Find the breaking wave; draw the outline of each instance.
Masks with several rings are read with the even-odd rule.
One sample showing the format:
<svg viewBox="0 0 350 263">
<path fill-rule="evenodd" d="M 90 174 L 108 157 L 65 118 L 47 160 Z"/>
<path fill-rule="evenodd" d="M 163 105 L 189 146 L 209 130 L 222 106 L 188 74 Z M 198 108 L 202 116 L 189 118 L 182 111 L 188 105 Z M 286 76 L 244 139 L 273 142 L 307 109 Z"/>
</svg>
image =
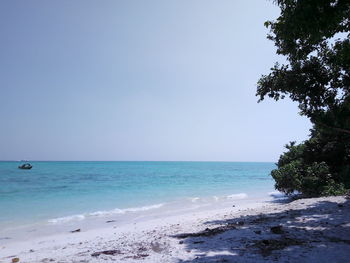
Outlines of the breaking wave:
<svg viewBox="0 0 350 263">
<path fill-rule="evenodd" d="M 51 224 L 55 224 L 64 223 L 72 221 L 78 221 L 83 220 L 88 217 L 95 217 L 112 215 L 119 214 L 123 214 L 136 212 L 145 211 L 162 207 L 164 205 L 162 202 L 161 204 L 157 204 L 153 205 L 138 207 L 121 209 L 117 208 L 112 210 L 104 211 L 99 211 L 88 213 L 82 214 L 63 217 L 58 218 L 50 219 L 47 221 Z"/>
<path fill-rule="evenodd" d="M 226 196 L 227 199 L 236 199 L 234 200 L 240 199 L 244 199 L 248 197 L 249 196 L 245 193 L 240 193 L 238 194 L 234 194 Z"/>
</svg>

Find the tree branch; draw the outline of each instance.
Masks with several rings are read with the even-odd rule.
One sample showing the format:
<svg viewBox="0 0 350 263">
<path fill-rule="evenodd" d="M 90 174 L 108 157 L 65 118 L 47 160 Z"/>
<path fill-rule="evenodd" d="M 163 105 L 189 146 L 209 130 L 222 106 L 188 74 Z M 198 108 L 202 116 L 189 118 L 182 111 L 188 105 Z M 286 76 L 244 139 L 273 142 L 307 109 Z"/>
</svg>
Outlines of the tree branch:
<svg viewBox="0 0 350 263">
<path fill-rule="evenodd" d="M 325 127 L 336 131 L 345 133 L 350 134 L 350 130 L 345 129 L 337 127 L 330 126 L 320 122 L 317 122 L 317 124 L 321 124 L 320 125 Z"/>
</svg>

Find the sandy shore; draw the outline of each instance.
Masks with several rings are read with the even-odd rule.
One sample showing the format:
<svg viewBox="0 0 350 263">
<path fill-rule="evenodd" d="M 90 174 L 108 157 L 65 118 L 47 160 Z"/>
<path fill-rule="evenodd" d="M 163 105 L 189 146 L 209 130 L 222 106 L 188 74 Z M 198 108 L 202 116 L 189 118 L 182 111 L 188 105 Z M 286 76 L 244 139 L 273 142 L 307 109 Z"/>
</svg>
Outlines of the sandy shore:
<svg viewBox="0 0 350 263">
<path fill-rule="evenodd" d="M 350 200 L 344 197 L 328 197 L 324 198 L 302 199 L 294 201 L 280 201 L 251 205 L 244 207 L 230 207 L 209 211 L 204 211 L 195 213 L 157 218 L 143 222 L 133 223 L 120 226 L 113 222 L 106 223 L 102 228 L 92 230 L 62 233 L 21 242 L 10 242 L 0 247 L 0 262 L 21 262 L 177 262 L 331 262 L 350 262 Z"/>
</svg>

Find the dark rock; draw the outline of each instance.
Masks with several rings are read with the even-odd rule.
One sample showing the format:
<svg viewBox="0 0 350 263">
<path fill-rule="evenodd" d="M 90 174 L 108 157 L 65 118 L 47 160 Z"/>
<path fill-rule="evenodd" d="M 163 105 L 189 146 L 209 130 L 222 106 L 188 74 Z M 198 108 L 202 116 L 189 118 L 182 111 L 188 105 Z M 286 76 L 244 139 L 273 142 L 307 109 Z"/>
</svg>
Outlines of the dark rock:
<svg viewBox="0 0 350 263">
<path fill-rule="evenodd" d="M 106 221 L 106 223 L 109 223 L 116 222 L 116 220 L 110 220 Z"/>
<path fill-rule="evenodd" d="M 81 229 L 78 229 L 70 231 L 72 233 L 82 232 L 81 231 Z"/>
<path fill-rule="evenodd" d="M 337 206 L 342 208 L 343 207 L 345 206 L 342 204 L 338 204 Z"/>
<path fill-rule="evenodd" d="M 194 241 L 193 244 L 199 244 L 204 243 L 204 241 Z"/>
<path fill-rule="evenodd" d="M 283 229 L 281 225 L 277 225 L 279 226 L 274 226 L 270 228 L 271 232 L 275 234 L 282 234 L 284 232 Z"/>
<path fill-rule="evenodd" d="M 261 230 L 258 230 L 254 231 L 255 233 L 260 235 L 262 232 Z"/>
</svg>

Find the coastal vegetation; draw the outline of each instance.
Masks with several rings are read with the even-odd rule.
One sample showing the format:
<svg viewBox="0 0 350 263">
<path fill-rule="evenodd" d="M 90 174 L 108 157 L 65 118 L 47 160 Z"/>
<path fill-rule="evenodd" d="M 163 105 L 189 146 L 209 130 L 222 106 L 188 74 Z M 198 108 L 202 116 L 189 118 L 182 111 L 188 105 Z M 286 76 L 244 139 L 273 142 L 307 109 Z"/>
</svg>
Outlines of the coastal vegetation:
<svg viewBox="0 0 350 263">
<path fill-rule="evenodd" d="M 275 188 L 287 194 L 297 191 L 308 196 L 333 195 L 344 194 L 350 187 L 350 0 L 276 0 L 275 2 L 281 9 L 280 15 L 276 20 L 265 22 L 265 26 L 271 30 L 267 38 L 272 40 L 277 48 L 277 54 L 285 56 L 286 60 L 285 64 L 276 63 L 271 69 L 270 73 L 261 77 L 257 86 L 257 94 L 260 103 L 266 96 L 277 101 L 288 97 L 293 101 L 297 102 L 301 115 L 308 117 L 313 125 L 310 131 L 309 139 L 299 144 L 292 142 L 286 145 L 287 151 L 282 154 L 277 164 L 277 168 L 270 173 L 275 181 Z"/>
</svg>

